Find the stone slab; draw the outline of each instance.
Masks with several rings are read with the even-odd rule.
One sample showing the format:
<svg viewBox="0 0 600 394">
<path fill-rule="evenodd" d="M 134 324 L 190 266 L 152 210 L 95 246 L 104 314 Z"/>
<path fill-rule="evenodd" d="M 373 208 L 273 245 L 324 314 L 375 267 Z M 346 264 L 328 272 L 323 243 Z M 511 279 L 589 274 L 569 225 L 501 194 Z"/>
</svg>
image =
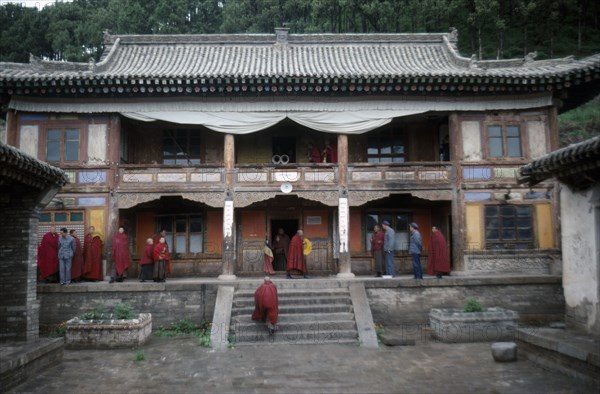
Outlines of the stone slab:
<svg viewBox="0 0 600 394">
<path fill-rule="evenodd" d="M 226 350 L 228 346 L 229 327 L 231 319 L 231 314 L 234 291 L 235 290 L 233 286 L 219 286 L 217 294 L 212 322 L 211 339 L 211 348 L 218 350 Z"/>
<path fill-rule="evenodd" d="M 371 311 L 364 286 L 362 283 L 351 283 L 349 286 L 350 293 L 354 310 L 357 327 L 361 346 L 366 347 L 378 347 L 377 337 Z"/>
</svg>

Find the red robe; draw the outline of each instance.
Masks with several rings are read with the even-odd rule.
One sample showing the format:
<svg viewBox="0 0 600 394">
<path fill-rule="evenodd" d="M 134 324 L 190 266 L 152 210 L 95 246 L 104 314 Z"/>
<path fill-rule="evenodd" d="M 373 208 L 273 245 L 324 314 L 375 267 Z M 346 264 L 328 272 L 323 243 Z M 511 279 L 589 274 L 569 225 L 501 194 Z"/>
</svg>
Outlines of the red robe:
<svg viewBox="0 0 600 394">
<path fill-rule="evenodd" d="M 162 260 L 166 261 L 167 269 L 167 273 L 170 273 L 170 261 L 169 254 L 168 245 L 166 242 L 163 244 L 159 243 L 155 245 L 154 244 L 153 255 L 154 261 L 157 262 L 160 260 Z"/>
<path fill-rule="evenodd" d="M 427 275 L 434 275 L 438 273 L 450 273 L 450 263 L 448 255 L 446 240 L 440 231 L 434 231 L 431 237 L 429 254 L 428 258 Z"/>
<path fill-rule="evenodd" d="M 102 239 L 98 233 L 89 233 L 85 235 L 84 240 L 83 256 L 84 260 L 83 271 L 83 276 L 85 279 L 96 280 L 102 280 L 104 279 L 102 271 Z"/>
<path fill-rule="evenodd" d="M 263 271 L 264 272 L 271 275 L 275 274 L 275 272 L 273 268 L 273 262 L 274 258 L 273 254 L 271 250 L 268 246 L 265 245 L 263 253 L 264 254 Z"/>
<path fill-rule="evenodd" d="M 255 292 L 254 296 L 255 300 L 255 309 L 252 315 L 252 320 L 265 321 L 266 318 L 273 325 L 277 324 L 278 318 L 278 298 L 276 286 L 270 281 L 265 281 Z"/>
<path fill-rule="evenodd" d="M 337 151 L 337 147 L 332 145 L 333 146 L 327 146 L 325 150 L 326 161 L 329 163 L 337 163 L 338 159 Z"/>
<path fill-rule="evenodd" d="M 111 257 L 115 265 L 116 273 L 119 278 L 129 267 L 129 251 L 128 238 L 126 234 L 122 233 L 118 233 L 113 237 L 112 250 Z"/>
<path fill-rule="evenodd" d="M 310 162 L 315 163 L 320 163 L 322 162 L 322 158 L 321 153 L 317 147 L 313 146 L 312 148 L 309 148 L 308 154 L 309 160 Z"/>
<path fill-rule="evenodd" d="M 71 280 L 82 278 L 83 270 L 83 257 L 82 246 L 79 238 L 73 235 L 76 245 L 76 249 L 75 253 L 72 258 L 71 275 Z"/>
<path fill-rule="evenodd" d="M 38 253 L 38 263 L 42 279 L 45 279 L 53 275 L 58 273 L 58 244 L 59 238 L 58 234 L 53 234 L 49 232 L 44 235 Z"/>
<path fill-rule="evenodd" d="M 305 274 L 307 271 L 306 265 L 303 252 L 303 239 L 297 234 L 292 237 L 290 244 L 287 259 L 287 266 L 286 270 L 289 272 L 293 270 L 297 270 Z"/>
<path fill-rule="evenodd" d="M 146 244 L 143 252 L 140 258 L 139 265 L 144 265 L 153 264 L 153 260 L 154 246 L 153 244 Z"/>
</svg>

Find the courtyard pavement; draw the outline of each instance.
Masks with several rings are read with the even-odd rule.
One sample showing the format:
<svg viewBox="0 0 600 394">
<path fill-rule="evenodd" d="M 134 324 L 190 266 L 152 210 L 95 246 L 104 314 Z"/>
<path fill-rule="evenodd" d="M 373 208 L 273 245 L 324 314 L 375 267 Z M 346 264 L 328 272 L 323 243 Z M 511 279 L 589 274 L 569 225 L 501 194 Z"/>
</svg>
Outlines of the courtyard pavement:
<svg viewBox="0 0 600 394">
<path fill-rule="evenodd" d="M 387 347 L 381 343 L 378 349 L 361 348 L 356 344 L 313 344 L 309 345 L 273 344 L 234 347 L 221 352 L 199 346 L 197 337 L 164 338 L 153 336 L 145 345 L 137 349 L 99 350 L 65 350 L 63 362 L 46 370 L 9 392 L 14 393 L 170 393 L 435 393 L 599 393 L 600 387 L 582 383 L 563 375 L 547 371 L 520 357 L 517 362 L 499 363 L 493 360 L 489 343 L 445 344 L 430 339 L 418 338 L 415 346 Z M 136 361 L 137 353 L 143 353 L 144 360 Z"/>
</svg>

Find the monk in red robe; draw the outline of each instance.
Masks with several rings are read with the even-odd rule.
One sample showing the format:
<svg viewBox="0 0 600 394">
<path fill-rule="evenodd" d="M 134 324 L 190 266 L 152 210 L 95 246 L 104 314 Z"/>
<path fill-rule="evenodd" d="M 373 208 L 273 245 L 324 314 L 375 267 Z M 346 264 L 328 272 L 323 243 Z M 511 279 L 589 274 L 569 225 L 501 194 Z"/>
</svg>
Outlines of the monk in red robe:
<svg viewBox="0 0 600 394">
<path fill-rule="evenodd" d="M 265 277 L 264 282 L 255 292 L 254 296 L 255 300 L 255 309 L 252 315 L 252 320 L 266 321 L 269 332 L 272 336 L 274 334 L 278 320 L 278 301 L 277 288 L 271 281 L 269 277 Z"/>
<path fill-rule="evenodd" d="M 71 281 L 79 281 L 82 279 L 83 269 L 83 256 L 82 245 L 80 240 L 77 236 L 75 229 L 70 230 L 70 234 L 73 238 L 75 242 L 76 246 L 76 250 L 74 254 L 72 259 L 71 270 Z"/>
<path fill-rule="evenodd" d="M 301 274 L 303 274 L 304 278 L 308 278 L 307 273 L 307 269 L 304 255 L 303 250 L 304 245 L 303 232 L 302 230 L 298 230 L 296 234 L 292 238 L 290 242 L 287 259 L 287 265 L 286 269 L 287 273 L 287 278 L 291 280 L 291 271 L 300 271 Z"/>
<path fill-rule="evenodd" d="M 58 261 L 58 246 L 59 236 L 56 231 L 56 229 L 53 225 L 48 233 L 43 236 L 38 252 L 38 264 L 41 278 L 47 282 L 58 282 L 58 272 L 59 268 Z"/>
<path fill-rule="evenodd" d="M 83 270 L 83 278 L 87 280 L 100 281 L 104 279 L 104 276 L 102 270 L 102 245 L 103 241 L 100 233 L 96 232 L 95 227 L 90 225 L 88 232 L 84 237 L 83 256 L 84 261 Z"/>
<path fill-rule="evenodd" d="M 139 265 L 140 263 L 140 282 L 153 279 L 153 268 L 154 259 L 153 255 L 154 251 L 154 243 L 152 238 L 148 238 L 143 252 L 140 258 Z"/>
<path fill-rule="evenodd" d="M 442 274 L 450 274 L 450 263 L 448 254 L 446 241 L 443 235 L 436 226 L 433 226 L 429 252 L 427 272 L 428 275 L 436 275 L 437 278 L 442 278 Z"/>
<path fill-rule="evenodd" d="M 322 158 L 320 150 L 315 146 L 311 143 L 308 143 L 308 147 L 307 154 L 308 160 L 313 163 L 320 163 L 322 162 Z"/>
<path fill-rule="evenodd" d="M 268 240 L 267 240 L 263 249 L 264 258 L 263 267 L 263 272 L 264 272 L 271 275 L 275 274 L 275 272 L 273 268 L 273 264 L 274 256 L 272 251 L 268 244 Z"/>
<path fill-rule="evenodd" d="M 153 276 L 153 280 L 156 282 L 166 282 L 166 274 L 170 272 L 170 261 L 168 245 L 164 237 L 160 237 L 158 244 L 154 245 L 153 254 L 154 265 Z"/>
<path fill-rule="evenodd" d="M 167 233 L 165 229 L 161 229 L 158 233 L 153 236 L 153 245 L 155 245 L 159 244 L 161 236 L 162 237 L 164 237 L 166 241 L 166 233 Z"/>
<path fill-rule="evenodd" d="M 128 239 L 123 226 L 120 226 L 117 233 L 113 238 L 111 256 L 113 264 L 111 271 L 111 278 L 110 283 L 112 283 L 116 280 L 118 282 L 122 282 L 124 278 L 123 274 L 128 270 L 130 257 L 129 254 L 129 248 Z"/>
<path fill-rule="evenodd" d="M 326 143 L 325 149 L 323 154 L 326 159 L 327 164 L 328 163 L 338 163 L 337 145 L 328 140 Z"/>
</svg>

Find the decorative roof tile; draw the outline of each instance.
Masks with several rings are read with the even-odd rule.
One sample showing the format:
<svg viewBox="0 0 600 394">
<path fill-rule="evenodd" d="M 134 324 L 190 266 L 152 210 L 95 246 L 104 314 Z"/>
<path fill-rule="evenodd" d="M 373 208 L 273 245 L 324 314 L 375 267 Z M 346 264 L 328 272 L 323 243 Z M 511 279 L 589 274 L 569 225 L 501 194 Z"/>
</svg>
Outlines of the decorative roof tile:
<svg viewBox="0 0 600 394">
<path fill-rule="evenodd" d="M 562 148 L 540 158 L 521 168 L 519 182 L 525 184 L 534 185 L 550 178 L 555 177 L 577 188 L 584 188 L 595 182 L 600 182 L 600 136 L 596 136 L 585 141 Z"/>
<path fill-rule="evenodd" d="M 51 185 L 63 186 L 68 183 L 68 178 L 65 172 L 58 168 L 51 166 L 28 155 L 11 146 L 0 143 L 0 185 L 10 184 L 14 182 L 21 183 L 41 189 L 45 188 Z"/>
</svg>

